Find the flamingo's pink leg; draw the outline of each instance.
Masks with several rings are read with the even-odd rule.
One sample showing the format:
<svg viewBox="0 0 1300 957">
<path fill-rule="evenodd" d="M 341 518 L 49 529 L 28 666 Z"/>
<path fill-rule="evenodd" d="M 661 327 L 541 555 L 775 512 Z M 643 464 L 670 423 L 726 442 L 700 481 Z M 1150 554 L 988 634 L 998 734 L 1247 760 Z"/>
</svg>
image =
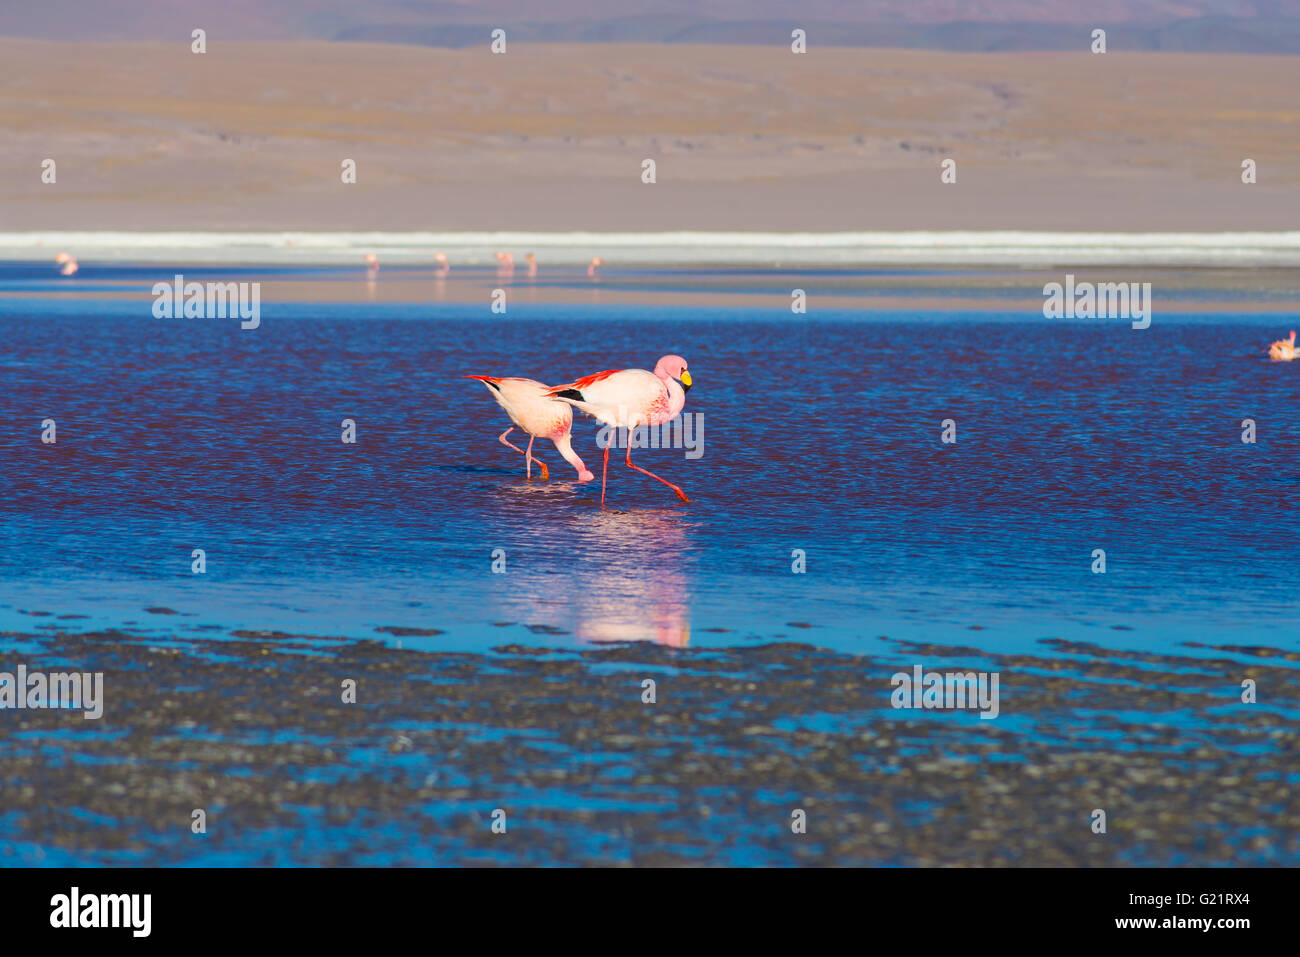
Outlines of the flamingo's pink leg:
<svg viewBox="0 0 1300 957">
<path fill-rule="evenodd" d="M 532 454 L 532 449 L 535 437 L 530 435 L 530 439 L 527 451 L 525 454 L 526 460 L 526 477 L 531 478 L 531 462 L 536 461 L 540 468 L 541 476 L 542 480 L 548 480 L 549 476 L 549 471 L 544 462 L 536 458 Z"/>
<path fill-rule="evenodd" d="M 513 426 L 508 429 L 499 436 L 499 441 L 503 444 L 521 454 L 525 454 L 524 451 L 511 443 L 507 441 L 506 437 L 513 431 Z"/>
<path fill-rule="evenodd" d="M 513 426 L 499 436 L 499 441 L 503 444 L 528 458 L 529 453 L 507 441 L 506 437 L 512 432 L 514 427 Z M 548 471 L 546 465 L 539 459 L 535 459 L 542 470 L 542 479 L 548 478 Z M 532 442 L 530 437 L 529 450 L 531 450 Z"/>
<path fill-rule="evenodd" d="M 626 465 L 631 468 L 661 482 L 671 488 L 683 502 L 691 502 L 685 494 L 682 489 L 670 482 L 636 465 L 630 459 L 631 443 L 629 440 L 627 451 L 626 460 Z"/>
<path fill-rule="evenodd" d="M 607 444 L 604 450 L 602 476 L 602 492 L 601 501 L 602 507 L 605 503 L 605 494 L 609 455 L 609 447 Z"/>
</svg>

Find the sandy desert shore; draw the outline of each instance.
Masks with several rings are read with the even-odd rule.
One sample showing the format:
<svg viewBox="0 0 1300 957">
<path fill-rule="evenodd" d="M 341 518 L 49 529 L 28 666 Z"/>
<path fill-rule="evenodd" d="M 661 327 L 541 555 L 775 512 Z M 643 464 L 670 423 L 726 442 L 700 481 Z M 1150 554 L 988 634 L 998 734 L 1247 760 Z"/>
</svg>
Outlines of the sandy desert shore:
<svg viewBox="0 0 1300 957">
<path fill-rule="evenodd" d="M 0 39 L 0 230 L 769 230 L 776 231 L 1005 229 L 1117 231 L 1286 230 L 1300 222 L 1300 58 L 1279 56 L 1076 52 L 974 54 L 819 47 L 800 57 L 784 47 L 513 44 L 508 53 L 340 43 L 225 44 L 213 38 L 205 55 L 192 54 L 188 44 L 89 44 Z M 957 161 L 957 183 L 940 183 L 940 162 Z M 1255 160 L 1259 182 L 1242 184 L 1241 162 Z M 342 160 L 356 160 L 357 183 L 341 183 Z M 41 162 L 57 161 L 57 183 L 41 183 Z M 641 182 L 644 159 L 655 159 L 657 183 Z"/>
</svg>

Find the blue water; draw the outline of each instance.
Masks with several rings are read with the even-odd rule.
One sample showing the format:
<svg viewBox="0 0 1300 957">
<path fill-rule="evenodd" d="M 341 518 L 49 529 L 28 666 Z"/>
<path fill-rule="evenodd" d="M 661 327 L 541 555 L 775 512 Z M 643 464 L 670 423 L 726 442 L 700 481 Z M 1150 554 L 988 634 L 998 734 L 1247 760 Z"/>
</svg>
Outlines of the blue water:
<svg viewBox="0 0 1300 957">
<path fill-rule="evenodd" d="M 1162 314 L 1140 332 L 1123 320 L 1047 321 L 1036 311 L 845 309 L 813 291 L 811 315 L 797 317 L 758 294 L 750 307 L 723 306 L 693 283 L 705 275 L 714 291 L 745 289 L 749 273 L 645 272 L 609 279 L 621 286 L 695 294 L 687 306 L 584 304 L 513 303 L 504 318 L 481 304 L 262 304 L 261 328 L 241 331 L 237 320 L 155 320 L 146 290 L 160 270 L 101 266 L 54 284 L 44 270 L 1 265 L 0 313 L 0 631 L 125 629 L 159 645 L 256 629 L 317 637 L 283 646 L 325 656 L 352 637 L 429 650 L 484 651 L 510 644 L 581 650 L 599 642 L 643 641 L 698 648 L 789 641 L 870 655 L 870 671 L 844 660 L 880 709 L 824 710 L 822 700 L 794 702 L 774 732 L 897 733 L 898 743 L 860 758 L 922 760 L 945 743 L 1005 732 L 995 749 L 962 760 L 1023 763 L 1022 741 L 1061 755 L 1135 751 L 1163 756 L 1172 775 L 1213 753 L 1253 756 L 1290 781 L 1296 773 L 1278 735 L 1295 721 L 1294 701 L 1272 675 L 1258 704 L 1242 711 L 1228 658 L 1255 665 L 1262 659 L 1224 644 L 1296 651 L 1300 634 L 1300 525 L 1295 520 L 1300 364 L 1269 363 L 1262 348 L 1300 322 L 1281 312 Z M 744 802 L 804 800 L 801 794 L 626 783 L 657 756 L 607 741 L 577 753 L 497 700 L 456 727 L 487 740 L 521 735 L 527 760 L 560 784 L 511 790 L 512 814 L 542 838 L 568 841 L 582 860 L 629 857 L 633 832 L 593 831 L 586 819 L 545 821 L 543 811 L 615 811 L 631 823 L 660 812 L 694 843 L 680 852 L 705 862 L 789 863 L 789 851 L 762 847 L 765 824 Z M 522 458 L 496 441 L 510 423 L 471 373 L 530 376 L 555 383 L 610 367 L 648 367 L 668 352 L 686 356 L 694 379 L 685 410 L 703 416 L 703 456 L 690 460 L 682 449 L 637 449 L 634 460 L 686 489 L 689 505 L 611 456 L 608 503 L 601 507 L 599 481 L 581 486 L 548 442 L 538 446 L 551 480 L 525 479 Z M 301 805 L 295 826 L 240 832 L 211 848 L 105 816 L 98 827 L 148 845 L 94 853 L 64 849 L 42 830 L 0 844 L 22 863 L 319 863 L 346 852 L 353 863 L 465 862 L 478 852 L 376 812 L 339 822 L 318 806 Z M 392 736 L 431 730 L 392 722 L 318 769 L 226 768 L 266 779 L 403 779 L 493 795 L 522 768 L 455 764 L 443 754 L 390 752 Z M 886 662 L 994 671 L 1019 652 L 1035 656 L 1008 669 L 996 723 L 965 714 L 892 711 Z M 746 703 L 704 695 L 692 705 L 707 734 L 658 739 L 672 766 L 742 746 L 728 721 Z M 81 726 L 10 733 L 11 755 L 46 747 L 53 766 L 95 766 Z M 193 742 L 253 749 L 277 740 L 320 744 L 291 723 L 220 736 L 197 726 L 175 734 Z M 613 682 L 679 675 L 692 661 L 590 663 Z M 184 269 L 187 278 L 358 281 L 354 270 L 269 270 L 237 276 Z M 920 825 L 969 796 L 957 787 L 941 799 L 918 797 L 902 819 Z M 541 840 L 483 854 L 483 861 L 555 863 Z M 573 445 L 600 479 L 595 423 L 579 417 Z M 1023 697 L 1061 676 L 1080 682 L 1048 706 L 1019 707 Z M 487 811 L 472 801 L 436 799 L 426 812 L 440 822 Z M 1222 693 L 1223 707 L 1206 709 L 1165 694 L 1187 686 Z M 826 796 L 874 815 L 871 794 L 837 782 Z M 1270 862 L 1294 858 L 1282 837 L 1241 859 Z M 744 678 L 762 682 L 784 668 L 742 655 Z M 427 666 L 442 683 L 460 681 L 454 660 L 432 655 Z M 6 638 L 10 660 L 39 649 L 39 638 Z M 1131 691 L 1131 712 L 1096 692 L 1113 683 Z M 120 296 L 126 282 L 135 298 L 49 298 L 50 289 Z M 889 294 L 926 296 L 933 271 L 916 271 L 914 288 Z M 693 811 L 702 796 L 722 809 L 716 826 Z M 69 814 L 100 813 L 94 787 Z M 1127 861 L 1169 863 L 1170 855 L 1140 849 Z M 356 421 L 358 443 L 340 442 L 342 419 Z M 1108 671 L 1100 648 L 1120 650 L 1121 670 Z M 57 421 L 57 443 L 41 443 L 44 419 Z M 206 573 L 191 573 L 192 549 L 206 551 Z M 1242 419 L 1255 420 L 1258 442 L 1242 443 Z M 1263 827 L 1288 834 L 1285 817 L 1264 815 Z M 944 419 L 956 421 L 957 443 L 940 442 Z M 761 737 L 750 749 L 782 749 L 784 738 Z M 1226 822 L 1238 854 L 1250 833 Z M 1106 550 L 1106 574 L 1092 573 L 1096 548 Z M 634 847 L 655 839 L 643 822 Z"/>
<path fill-rule="evenodd" d="M 1300 527 L 1292 517 L 1298 473 L 1300 367 L 1265 360 L 1261 348 L 1297 322 L 1290 314 L 1160 315 L 1142 332 L 1122 320 L 1046 321 L 1038 313 L 816 309 L 806 318 L 775 308 L 515 304 L 504 318 L 467 304 L 324 305 L 263 303 L 262 328 L 242 331 L 236 320 L 155 320 L 148 301 L 22 298 L 0 298 L 0 522 L 0 627 L 31 628 L 31 610 L 88 616 L 59 623 L 84 628 L 127 622 L 162 632 L 210 626 L 386 638 L 378 626 L 439 628 L 438 637 L 400 639 L 408 646 L 482 650 L 505 641 L 552 644 L 637 639 L 706 646 L 785 636 L 851 651 L 881 636 L 954 640 L 1008 650 L 1056 636 L 1145 648 L 1245 638 L 1292 648 L 1299 633 Z M 686 410 L 703 415 L 704 456 L 689 461 L 682 450 L 638 450 L 635 460 L 686 489 L 689 505 L 611 456 L 608 506 L 601 508 L 595 423 L 575 422 L 575 446 L 599 480 L 581 487 L 548 442 L 536 449 L 552 468 L 551 481 L 525 480 L 522 458 L 495 441 L 509 423 L 470 373 L 521 375 L 557 382 L 609 367 L 648 367 L 669 351 L 687 357 L 694 379 Z M 41 420 L 56 419 L 57 445 L 41 444 Z M 357 421 L 357 444 L 340 442 L 342 419 Z M 942 420 L 956 420 L 957 444 L 940 443 Z M 191 574 L 193 548 L 207 552 L 207 574 Z M 1258 443 L 1241 442 L 1243 418 L 1257 421 Z M 1093 549 L 1106 549 L 1107 573 L 1092 574 Z M 506 574 L 493 574 L 493 550 L 505 549 Z M 806 574 L 791 572 L 794 549 L 806 554 Z M 182 616 L 147 615 L 151 606 L 171 607 Z"/>
</svg>

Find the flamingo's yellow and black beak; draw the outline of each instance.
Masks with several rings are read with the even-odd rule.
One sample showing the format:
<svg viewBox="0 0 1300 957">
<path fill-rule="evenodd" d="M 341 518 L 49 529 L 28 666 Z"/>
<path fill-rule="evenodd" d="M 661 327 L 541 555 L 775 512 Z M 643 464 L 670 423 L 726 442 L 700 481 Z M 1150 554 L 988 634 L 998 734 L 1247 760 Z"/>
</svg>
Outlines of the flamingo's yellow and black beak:
<svg viewBox="0 0 1300 957">
<path fill-rule="evenodd" d="M 687 370 L 683 369 L 679 379 L 685 391 L 689 391 L 692 385 L 692 378 L 690 374 Z"/>
</svg>

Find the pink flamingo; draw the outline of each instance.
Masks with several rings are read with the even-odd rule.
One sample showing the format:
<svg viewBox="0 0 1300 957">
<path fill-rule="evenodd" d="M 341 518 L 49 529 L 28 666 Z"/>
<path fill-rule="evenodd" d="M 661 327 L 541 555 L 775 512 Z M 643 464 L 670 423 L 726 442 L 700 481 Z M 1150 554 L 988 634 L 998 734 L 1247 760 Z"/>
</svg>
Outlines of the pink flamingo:
<svg viewBox="0 0 1300 957">
<path fill-rule="evenodd" d="M 498 276 L 509 276 L 513 275 L 514 269 L 514 262 L 512 253 L 499 251 L 493 255 L 499 264 L 497 272 Z"/>
<path fill-rule="evenodd" d="M 1295 344 L 1296 332 L 1292 330 L 1288 338 L 1276 341 L 1270 345 L 1268 352 L 1269 358 L 1278 361 L 1292 361 L 1297 358 L 1297 352 Z"/>
<path fill-rule="evenodd" d="M 587 276 L 590 278 L 595 278 L 598 268 L 603 265 L 604 261 L 602 258 L 597 256 L 592 258 L 587 269 Z"/>
<path fill-rule="evenodd" d="M 56 257 L 55 262 L 61 266 L 60 273 L 64 276 L 73 276 L 79 269 L 79 264 L 75 258 L 65 252 L 60 252 Z"/>
<path fill-rule="evenodd" d="M 438 264 L 435 270 L 435 275 L 439 278 L 445 278 L 449 272 L 449 263 L 447 258 L 441 251 L 435 254 L 434 259 Z"/>
<path fill-rule="evenodd" d="M 364 255 L 363 259 L 367 266 L 367 271 L 369 276 L 373 277 L 379 272 L 379 262 L 377 256 L 371 252 Z"/>
<path fill-rule="evenodd" d="M 537 264 L 535 254 L 529 252 L 525 257 L 528 265 L 527 270 L 527 275 L 531 278 L 536 277 L 537 273 Z"/>
<path fill-rule="evenodd" d="M 573 450 L 571 444 L 572 408 L 547 396 L 549 387 L 542 383 L 527 378 L 468 375 L 464 377 L 484 382 L 500 406 L 504 409 L 514 425 L 499 436 L 499 442 L 526 456 L 527 477 L 531 478 L 531 463 L 537 460 L 543 481 L 549 478 L 549 468 L 531 454 L 535 437 L 550 438 L 560 453 L 578 472 L 578 483 L 591 481 L 594 477 Z M 531 435 L 527 451 L 522 450 L 506 440 L 515 425 Z"/>
<path fill-rule="evenodd" d="M 653 372 L 640 369 L 609 370 L 584 377 L 574 382 L 550 388 L 546 393 L 566 402 L 612 428 L 628 430 L 626 466 L 668 485 L 684 503 L 690 501 L 681 488 L 631 462 L 630 431 L 639 426 L 656 427 L 674 419 L 683 409 L 687 392 L 692 384 L 686 361 L 678 355 L 666 355 L 659 360 Z M 604 501 L 610 442 L 605 446 L 602 478 L 602 505 Z"/>
</svg>

